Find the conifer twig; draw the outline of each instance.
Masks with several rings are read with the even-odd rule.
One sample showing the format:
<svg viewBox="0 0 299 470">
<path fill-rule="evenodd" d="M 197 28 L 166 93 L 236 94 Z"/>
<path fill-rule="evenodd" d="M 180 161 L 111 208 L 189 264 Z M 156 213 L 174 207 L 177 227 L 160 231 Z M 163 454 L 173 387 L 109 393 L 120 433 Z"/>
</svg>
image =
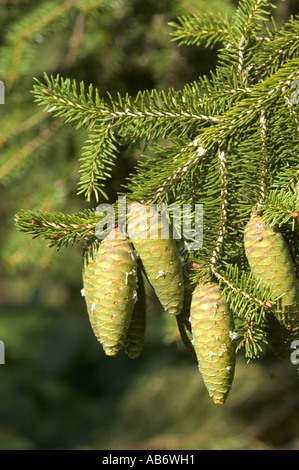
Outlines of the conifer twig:
<svg viewBox="0 0 299 470">
<path fill-rule="evenodd" d="M 62 245 L 66 247 L 69 245 L 79 241 L 90 234 L 94 234 L 96 226 L 100 219 L 93 210 L 85 210 L 76 214 L 50 213 L 45 211 L 41 211 L 20 210 L 15 217 L 15 223 L 18 230 L 31 234 L 35 238 L 41 236 L 46 240 L 50 240 L 49 248 L 55 246 L 59 249 Z"/>
<path fill-rule="evenodd" d="M 188 147 L 183 148 L 178 156 L 173 159 L 177 159 L 186 152 L 188 152 L 188 160 L 184 162 L 184 164 L 177 167 L 173 174 L 164 181 L 162 185 L 158 188 L 154 198 L 150 199 L 149 202 L 153 202 L 153 200 L 159 200 L 163 192 L 168 191 L 171 186 L 177 181 L 182 179 L 191 168 L 196 165 L 201 157 L 205 154 L 205 150 L 201 145 L 199 139 L 197 139 L 192 142 L 188 144 Z"/>
<path fill-rule="evenodd" d="M 221 207 L 219 217 L 220 223 L 218 233 L 218 237 L 216 241 L 215 245 L 209 265 L 209 268 L 214 271 L 218 261 L 224 241 L 225 236 L 227 228 L 227 216 L 228 202 L 227 181 L 226 154 L 223 147 L 220 147 L 218 151 L 218 155 L 220 178 L 220 182 L 221 194 L 220 198 L 221 202 Z"/>
<path fill-rule="evenodd" d="M 265 199 L 267 191 L 268 185 L 268 170 L 269 161 L 267 143 L 267 136 L 266 117 L 265 110 L 261 110 L 260 117 L 260 130 L 261 134 L 262 152 L 262 165 L 261 178 L 260 197 L 258 205 L 263 203 Z"/>
</svg>

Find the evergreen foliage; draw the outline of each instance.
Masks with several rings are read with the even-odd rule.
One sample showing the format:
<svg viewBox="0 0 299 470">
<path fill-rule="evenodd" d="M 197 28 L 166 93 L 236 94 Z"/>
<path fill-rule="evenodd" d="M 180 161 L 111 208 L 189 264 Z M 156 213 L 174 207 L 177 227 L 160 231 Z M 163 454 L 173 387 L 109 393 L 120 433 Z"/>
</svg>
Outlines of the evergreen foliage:
<svg viewBox="0 0 299 470">
<path fill-rule="evenodd" d="M 233 312 L 237 336 L 236 350 L 249 360 L 258 358 L 266 345 L 272 314 L 279 306 L 268 286 L 253 276 L 246 258 L 243 241 L 244 229 L 254 208 L 266 223 L 279 227 L 297 264 L 298 260 L 298 224 L 299 202 L 296 185 L 299 179 L 298 159 L 299 141 L 299 107 L 293 97 L 293 83 L 299 80 L 299 16 L 294 16 L 279 29 L 271 14 L 275 5 L 266 0 L 241 0 L 232 19 L 222 15 L 182 16 L 175 22 L 171 22 L 174 40 L 181 46 L 202 45 L 218 48 L 218 62 L 209 76 L 203 76 L 179 90 L 172 88 L 141 91 L 135 95 L 128 93 L 108 93 L 104 96 L 94 86 L 58 75 L 45 74 L 43 79 L 37 79 L 33 88 L 36 103 L 52 114 L 58 122 L 63 121 L 79 130 L 84 129 L 88 132 L 80 158 L 78 194 L 85 197 L 86 202 L 100 203 L 107 199 L 110 181 L 119 170 L 120 160 L 119 149 L 126 145 L 134 152 L 143 154 L 118 193 L 126 196 L 129 201 L 160 204 L 191 204 L 193 217 L 197 203 L 203 205 L 203 245 L 201 249 L 182 252 L 182 261 L 196 263 L 197 267 L 191 278 L 194 283 L 218 282 Z M 91 210 L 82 214 L 67 214 L 21 210 L 16 216 L 16 227 L 22 231 L 51 240 L 50 245 L 60 247 L 92 233 L 97 221 L 96 213 Z M 298 338 L 296 330 L 290 333 L 289 339 Z"/>
<path fill-rule="evenodd" d="M 125 90 L 135 94 L 139 88 L 155 87 L 166 88 L 170 83 L 180 88 L 183 75 L 195 76 L 195 67 L 191 62 L 192 56 L 204 54 L 204 50 L 184 53 L 169 41 L 169 22 L 181 11 L 188 12 L 194 2 L 190 0 L 177 2 L 172 0 L 164 2 L 148 0 L 144 2 L 121 0 L 116 2 L 79 0 L 66 2 L 38 0 L 34 2 L 5 0 L 1 2 L 0 23 L 0 78 L 5 84 L 5 105 L 0 107 L 1 115 L 0 144 L 0 164 L 1 218 L 6 229 L 2 236 L 0 254 L 9 282 L 14 283 L 17 275 L 21 279 L 34 273 L 36 265 L 42 259 L 48 266 L 44 279 L 57 275 L 54 266 L 55 253 L 45 247 L 38 239 L 28 258 L 22 234 L 16 232 L 11 214 L 26 201 L 26 207 L 43 209 L 49 211 L 68 211 L 79 212 L 84 209 L 85 199 L 73 197 L 75 192 L 82 142 L 86 140 L 86 153 L 96 137 L 84 128 L 78 129 L 63 125 L 63 120 L 53 120 L 49 113 L 45 113 L 33 103 L 31 91 L 35 78 L 42 80 L 43 73 L 73 77 L 88 84 L 92 82 L 103 95 L 108 88 L 111 93 Z M 136 161 L 133 153 L 125 146 L 118 149 L 122 159 L 122 173 L 126 174 Z M 114 198 L 124 175 L 118 173 L 109 189 L 109 199 Z M 212 8 L 230 13 L 229 1 L 213 0 Z M 97 166 L 98 158 L 94 170 L 98 178 L 103 168 Z M 88 187 L 82 174 L 82 192 Z M 201 8 L 206 9 L 203 1 Z"/>
</svg>

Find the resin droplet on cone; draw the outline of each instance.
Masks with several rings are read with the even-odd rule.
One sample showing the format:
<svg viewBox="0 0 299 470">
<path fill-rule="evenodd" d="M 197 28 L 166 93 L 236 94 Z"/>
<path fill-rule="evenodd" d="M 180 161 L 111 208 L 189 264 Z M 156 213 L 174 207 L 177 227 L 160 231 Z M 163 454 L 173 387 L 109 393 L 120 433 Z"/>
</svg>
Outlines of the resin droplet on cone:
<svg viewBox="0 0 299 470">
<path fill-rule="evenodd" d="M 210 282 L 209 284 L 197 285 L 193 293 L 191 305 L 191 322 L 193 337 L 193 344 L 197 357 L 198 365 L 206 387 L 215 404 L 223 404 L 226 400 L 231 389 L 234 376 L 236 355 L 235 353 L 234 324 L 232 315 L 224 298 L 217 284 Z"/>
</svg>

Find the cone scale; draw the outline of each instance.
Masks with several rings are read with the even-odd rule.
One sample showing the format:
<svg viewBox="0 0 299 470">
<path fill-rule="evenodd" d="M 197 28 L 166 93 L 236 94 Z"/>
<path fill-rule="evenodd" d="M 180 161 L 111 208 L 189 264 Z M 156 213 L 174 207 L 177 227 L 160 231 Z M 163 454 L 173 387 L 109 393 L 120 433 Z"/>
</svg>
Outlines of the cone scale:
<svg viewBox="0 0 299 470">
<path fill-rule="evenodd" d="M 244 244 L 246 256 L 252 272 L 258 280 L 263 280 L 272 290 L 275 297 L 281 297 L 279 308 L 276 313 L 276 317 L 286 328 L 291 329 L 295 328 L 298 324 L 299 316 L 299 293 L 294 264 L 287 245 L 281 233 L 262 221 L 262 218 L 255 212 L 253 212 L 244 232 Z"/>
<path fill-rule="evenodd" d="M 197 285 L 192 296 L 190 315 L 193 337 L 193 345 L 196 353 L 199 369 L 209 394 L 215 404 L 224 404 L 231 389 L 234 376 L 235 366 L 235 353 L 234 324 L 232 315 L 224 298 L 217 284 L 211 282 L 203 285 Z"/>
<path fill-rule="evenodd" d="M 163 224 L 160 215 L 154 212 L 150 206 L 145 206 L 136 202 L 129 204 L 128 219 L 128 233 L 136 251 L 141 260 L 148 279 L 154 290 L 164 309 L 172 315 L 178 315 L 182 308 L 184 296 L 184 283 L 181 265 L 175 241 L 174 241 L 170 232 L 168 238 L 162 238 L 161 233 L 163 228 Z"/>
</svg>

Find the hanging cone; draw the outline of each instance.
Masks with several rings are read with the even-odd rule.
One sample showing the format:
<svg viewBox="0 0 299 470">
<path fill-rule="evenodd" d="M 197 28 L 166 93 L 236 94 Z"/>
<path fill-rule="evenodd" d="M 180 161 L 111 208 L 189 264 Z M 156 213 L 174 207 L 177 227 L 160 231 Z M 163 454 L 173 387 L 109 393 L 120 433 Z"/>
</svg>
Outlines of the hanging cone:
<svg viewBox="0 0 299 470">
<path fill-rule="evenodd" d="M 298 324 L 299 316 L 299 293 L 294 264 L 287 245 L 281 233 L 262 221 L 261 217 L 255 212 L 253 212 L 244 232 L 244 240 L 245 252 L 251 269 L 258 280 L 262 280 L 271 288 L 275 297 L 281 297 L 279 308 L 276 313 L 276 317 L 286 328 L 291 329 L 295 328 Z"/>
<path fill-rule="evenodd" d="M 178 315 L 182 307 L 184 295 L 184 285 L 181 265 L 175 241 L 173 240 L 171 231 L 170 229 L 168 238 L 161 238 L 161 234 L 164 228 L 161 216 L 149 206 L 145 206 L 136 202 L 129 204 L 128 217 L 128 233 L 133 245 L 143 264 L 147 277 L 163 307 L 167 312 L 173 315 Z"/>
<path fill-rule="evenodd" d="M 98 244 L 96 241 L 93 245 L 88 248 L 84 254 L 83 259 L 83 267 L 82 271 L 83 283 L 83 293 L 90 322 L 92 328 L 94 333 L 99 341 L 99 336 L 97 324 L 97 320 L 95 314 L 94 286 L 95 266 L 95 262 L 96 256 L 98 249 Z"/>
<path fill-rule="evenodd" d="M 191 323 L 193 335 L 193 344 L 197 357 L 198 365 L 206 387 L 215 404 L 223 404 L 226 400 L 231 388 L 234 376 L 235 366 L 235 353 L 234 324 L 232 315 L 225 300 L 222 296 L 221 292 L 217 284 L 210 282 L 209 284 L 197 285 L 193 293 L 191 307 Z"/>
<path fill-rule="evenodd" d="M 102 241 L 94 261 L 94 276 L 93 319 L 96 318 L 98 336 L 106 355 L 113 356 L 123 347 L 126 335 L 131 321 L 136 295 L 137 279 L 137 265 L 131 244 L 116 228 L 111 230 L 110 234 Z"/>
<path fill-rule="evenodd" d="M 146 329 L 146 301 L 144 281 L 142 273 L 140 268 L 138 268 L 138 278 L 137 297 L 132 316 L 129 328 L 127 332 L 126 337 L 124 343 L 125 352 L 129 358 L 133 359 L 139 357 L 141 353 L 143 348 Z"/>
</svg>

